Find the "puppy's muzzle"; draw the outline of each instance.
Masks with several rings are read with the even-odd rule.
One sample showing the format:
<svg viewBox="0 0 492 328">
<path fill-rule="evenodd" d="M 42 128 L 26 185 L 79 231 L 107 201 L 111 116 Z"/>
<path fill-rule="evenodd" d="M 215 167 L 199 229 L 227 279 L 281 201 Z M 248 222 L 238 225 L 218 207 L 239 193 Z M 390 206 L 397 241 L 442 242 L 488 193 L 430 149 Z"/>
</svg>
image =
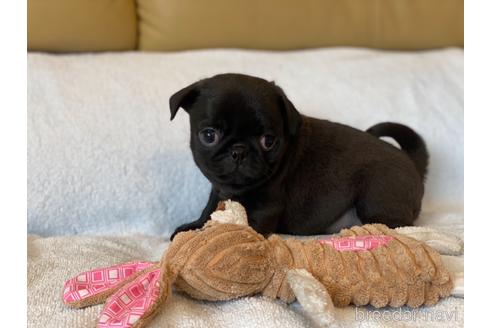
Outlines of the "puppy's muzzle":
<svg viewBox="0 0 492 328">
<path fill-rule="evenodd" d="M 248 150 L 247 146 L 243 144 L 237 143 L 232 146 L 230 152 L 232 158 L 237 164 L 241 163 L 246 156 L 247 154 L 247 150 Z"/>
</svg>

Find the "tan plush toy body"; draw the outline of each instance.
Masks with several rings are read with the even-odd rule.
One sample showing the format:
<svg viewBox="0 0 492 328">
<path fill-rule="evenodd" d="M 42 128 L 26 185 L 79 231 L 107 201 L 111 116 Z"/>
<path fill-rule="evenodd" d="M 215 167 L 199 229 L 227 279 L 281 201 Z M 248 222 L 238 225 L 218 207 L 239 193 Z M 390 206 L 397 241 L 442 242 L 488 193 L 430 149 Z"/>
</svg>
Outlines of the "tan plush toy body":
<svg viewBox="0 0 492 328">
<path fill-rule="evenodd" d="M 159 263 L 135 262 L 128 264 L 128 275 L 111 284 L 108 278 L 106 286 L 94 291 L 93 285 L 77 286 L 77 279 L 82 275 L 94 277 L 94 270 L 79 275 L 65 283 L 64 302 L 70 306 L 79 307 L 97 303 L 109 296 L 97 327 L 142 327 L 157 311 L 170 296 L 172 285 L 194 298 L 213 301 L 228 300 L 245 296 L 259 294 L 289 302 L 297 299 L 316 322 L 324 327 L 334 324 L 333 305 L 340 307 L 354 304 L 358 306 L 370 304 L 376 307 L 390 306 L 395 307 L 406 305 L 413 307 L 435 304 L 440 298 L 450 295 L 453 289 L 453 278 L 444 265 L 439 253 L 425 243 L 399 233 L 380 224 L 366 225 L 343 230 L 339 236 L 331 239 L 302 241 L 293 238 L 285 239 L 273 234 L 268 240 L 248 226 L 245 210 L 240 204 L 228 201 L 219 210 L 212 214 L 212 219 L 202 229 L 178 233 Z M 121 269 L 117 266 L 98 270 L 103 275 L 109 276 L 109 271 Z"/>
</svg>

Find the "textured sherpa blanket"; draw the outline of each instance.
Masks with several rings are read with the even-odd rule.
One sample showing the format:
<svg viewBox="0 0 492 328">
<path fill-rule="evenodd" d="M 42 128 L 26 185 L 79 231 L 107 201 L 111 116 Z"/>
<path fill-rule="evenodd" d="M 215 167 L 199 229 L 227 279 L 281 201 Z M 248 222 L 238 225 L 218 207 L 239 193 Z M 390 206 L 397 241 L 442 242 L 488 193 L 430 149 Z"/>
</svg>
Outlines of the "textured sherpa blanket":
<svg viewBox="0 0 492 328">
<path fill-rule="evenodd" d="M 302 113 L 343 123 L 365 129 L 378 122 L 390 120 L 407 124 L 421 133 L 427 143 L 431 157 L 423 213 L 461 211 L 463 194 L 463 51 L 458 49 L 408 53 L 353 49 L 321 49 L 290 52 L 271 52 L 228 50 L 213 50 L 178 53 L 135 53 L 63 55 L 28 54 L 28 231 L 42 235 L 85 234 L 124 234 L 139 233 L 168 236 L 177 225 L 196 219 L 204 206 L 210 186 L 195 166 L 188 148 L 189 122 L 185 112 L 179 112 L 175 120 L 170 123 L 168 99 L 175 91 L 198 79 L 224 72 L 240 72 L 275 80 Z"/>
<path fill-rule="evenodd" d="M 103 305 L 99 305 L 83 309 L 70 309 L 62 303 L 62 287 L 65 280 L 91 268 L 103 267 L 135 260 L 159 260 L 163 251 L 168 247 L 168 241 L 162 238 L 149 236 L 107 237 L 72 236 L 68 237 L 52 237 L 44 238 L 32 235 L 28 240 L 28 326 L 34 328 L 77 328 L 94 327 Z M 226 302 L 204 302 L 193 300 L 182 294 L 175 293 L 159 315 L 150 323 L 149 327 L 198 327 L 256 327 L 267 328 L 290 327 L 315 327 L 311 321 L 306 317 L 298 303 L 288 306 L 282 302 L 260 297 L 248 297 Z M 463 327 L 464 298 L 451 297 L 440 301 L 435 306 L 412 309 L 404 307 L 400 309 L 359 307 L 336 308 L 336 318 L 342 327 Z M 462 218 L 458 216 L 440 218 L 447 223 L 437 229 L 462 237 Z M 435 216 L 421 219 L 421 225 L 429 225 L 427 221 L 435 221 Z M 457 271 L 464 269 L 459 267 L 452 270 Z"/>
<path fill-rule="evenodd" d="M 197 79 L 224 72 L 241 72 L 276 80 L 302 113 L 345 123 L 364 130 L 377 122 L 390 120 L 407 124 L 416 129 L 427 141 L 431 159 L 422 215 L 416 224 L 432 226 L 462 236 L 463 226 L 463 51 L 458 49 L 406 53 L 353 49 L 321 49 L 295 52 L 271 52 L 228 50 L 213 50 L 176 53 L 134 53 L 65 55 L 28 54 L 28 232 L 32 234 L 28 240 L 28 327 L 93 327 L 101 306 L 78 310 L 66 309 L 61 302 L 61 288 L 65 279 L 88 269 L 138 259 L 157 260 L 168 245 L 168 236 L 179 224 L 195 219 L 206 201 L 209 185 L 195 166 L 187 147 L 189 135 L 187 115 L 181 111 L 173 122 L 169 122 L 168 98 L 175 91 Z M 167 307 L 152 323 L 151 327 L 311 327 L 299 308 L 259 297 L 216 303 L 198 302 L 177 293 Z M 343 327 L 461 327 L 463 323 L 463 298 L 447 298 L 433 307 L 410 311 L 406 308 L 385 311 L 350 307 L 337 310 L 337 317 Z"/>
</svg>

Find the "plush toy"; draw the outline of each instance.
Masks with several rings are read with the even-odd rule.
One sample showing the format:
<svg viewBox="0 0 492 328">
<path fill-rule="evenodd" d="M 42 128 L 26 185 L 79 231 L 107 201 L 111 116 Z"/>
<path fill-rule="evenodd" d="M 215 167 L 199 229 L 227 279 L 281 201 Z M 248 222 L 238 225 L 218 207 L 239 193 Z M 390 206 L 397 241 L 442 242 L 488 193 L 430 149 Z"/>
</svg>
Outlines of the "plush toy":
<svg viewBox="0 0 492 328">
<path fill-rule="evenodd" d="M 458 239 L 437 234 L 431 230 L 412 228 L 398 232 L 380 224 L 364 225 L 342 230 L 336 237 L 314 240 L 284 239 L 274 234 L 267 239 L 248 226 L 245 209 L 238 203 L 228 201 L 222 202 L 202 229 L 178 233 L 159 262 L 133 262 L 84 272 L 66 282 L 62 300 L 69 306 L 78 308 L 106 301 L 98 322 L 98 327 L 142 327 L 152 318 L 171 296 L 172 286 L 196 299 L 213 301 L 228 300 L 250 295 L 260 294 L 290 303 L 297 299 L 315 322 L 322 326 L 330 326 L 336 323 L 333 306 L 342 307 L 351 304 L 358 306 L 366 305 L 399 307 L 405 305 L 412 307 L 435 304 L 438 300 L 451 294 L 454 285 L 452 275 L 444 265 L 439 253 L 427 244 L 408 236 L 412 235 L 434 240 L 436 248 L 442 248 L 449 253 L 460 253 L 461 245 Z"/>
</svg>

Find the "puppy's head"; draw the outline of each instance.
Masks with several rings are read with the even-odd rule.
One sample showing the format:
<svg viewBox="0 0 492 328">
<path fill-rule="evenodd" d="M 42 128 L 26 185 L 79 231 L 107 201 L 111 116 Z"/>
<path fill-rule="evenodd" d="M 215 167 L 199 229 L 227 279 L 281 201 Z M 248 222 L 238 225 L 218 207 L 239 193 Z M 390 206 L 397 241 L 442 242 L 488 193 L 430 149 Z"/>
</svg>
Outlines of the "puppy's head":
<svg viewBox="0 0 492 328">
<path fill-rule="evenodd" d="M 301 122 L 301 116 L 279 87 L 272 83 L 259 78 L 237 74 L 223 74 L 199 81 L 175 93 L 170 99 L 171 120 L 174 118 L 179 108 L 183 108 L 190 116 L 191 135 L 190 143 L 194 159 L 203 173 L 215 186 L 233 194 L 239 194 L 266 181 L 276 172 L 291 142 L 298 132 Z"/>
</svg>

